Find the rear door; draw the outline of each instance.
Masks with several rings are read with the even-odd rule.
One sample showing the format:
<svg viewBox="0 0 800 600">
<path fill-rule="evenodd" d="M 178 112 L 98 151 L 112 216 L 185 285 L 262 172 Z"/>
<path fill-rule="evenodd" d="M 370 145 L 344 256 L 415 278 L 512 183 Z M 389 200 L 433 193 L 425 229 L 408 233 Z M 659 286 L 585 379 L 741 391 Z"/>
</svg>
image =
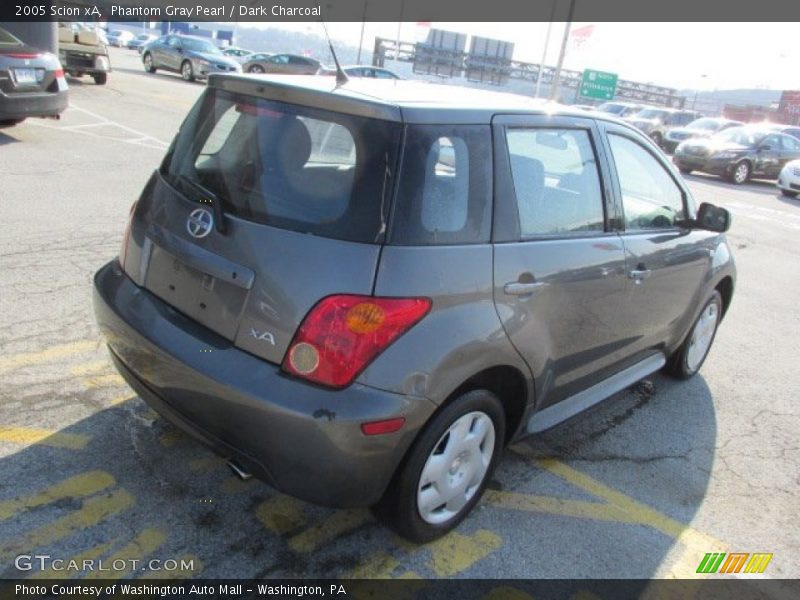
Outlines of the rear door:
<svg viewBox="0 0 800 600">
<path fill-rule="evenodd" d="M 674 341 L 686 328 L 710 265 L 712 243 L 718 234 L 685 227 L 686 216 L 695 216 L 691 197 L 667 162 L 663 154 L 636 133 L 606 121 L 600 125 L 608 148 L 613 175 L 613 186 L 622 210 L 622 236 L 626 257 L 625 326 L 634 352 L 650 352 Z"/>
<path fill-rule="evenodd" d="M 391 174 L 399 143 L 400 124 L 275 102 L 210 87 L 184 125 L 158 176 L 151 203 L 145 207 L 142 255 L 124 266 L 134 279 L 139 272 L 145 288 L 179 311 L 239 347 L 274 363 L 280 362 L 300 322 L 319 299 L 332 294 L 368 294 L 372 292 L 391 186 Z"/>
<path fill-rule="evenodd" d="M 754 156 L 754 172 L 763 174 L 769 177 L 776 177 L 780 169 L 781 157 L 783 152 L 780 134 L 770 134 L 759 143 Z"/>
<path fill-rule="evenodd" d="M 629 341 L 620 334 L 626 316 L 622 305 L 626 287 L 624 249 L 613 224 L 615 211 L 598 148 L 598 132 L 593 120 L 584 117 L 499 116 L 493 120 L 496 159 L 494 286 L 494 300 L 508 336 L 533 371 L 541 408 L 568 397 L 613 373 L 628 354 Z"/>
<path fill-rule="evenodd" d="M 787 162 L 798 159 L 800 159 L 800 140 L 790 135 L 782 135 L 781 140 L 782 150 L 779 168 L 779 171 L 785 166 Z"/>
</svg>

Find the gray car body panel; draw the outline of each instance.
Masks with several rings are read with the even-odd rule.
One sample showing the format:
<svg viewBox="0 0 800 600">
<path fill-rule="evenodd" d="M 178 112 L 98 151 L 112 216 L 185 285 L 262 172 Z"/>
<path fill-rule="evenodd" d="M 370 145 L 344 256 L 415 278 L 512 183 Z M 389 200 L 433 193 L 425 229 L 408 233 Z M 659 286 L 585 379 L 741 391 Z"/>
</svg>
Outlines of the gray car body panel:
<svg viewBox="0 0 800 600">
<path fill-rule="evenodd" d="M 318 503 L 346 506 L 371 504 L 379 498 L 408 447 L 432 414 L 470 378 L 495 367 L 511 368 L 524 379 L 523 416 L 511 440 L 569 417 L 552 409 L 542 423 L 530 418 L 538 411 L 577 399 L 578 408 L 585 408 L 660 365 L 682 343 L 712 290 L 725 278 L 735 279 L 735 267 L 724 235 L 685 226 L 644 232 L 623 231 L 621 192 L 605 134 L 612 132 L 631 137 L 647 148 L 673 176 L 693 214 L 693 202 L 687 186 L 651 140 L 620 120 L 488 92 L 454 100 L 451 87 L 367 80 L 335 87 L 328 78 L 211 76 L 210 87 L 373 118 L 406 123 L 490 123 L 495 131 L 492 240 L 470 245 L 409 246 L 354 243 L 303 234 L 227 217 L 228 233 L 193 239 L 186 230 L 187 215 L 201 205 L 187 198 L 154 174 L 132 216 L 124 275 L 113 262 L 96 275 L 95 311 L 122 374 L 155 408 L 220 451 L 254 464 L 259 474 L 284 491 Z M 510 182 L 503 127 L 536 126 L 582 127 L 590 133 L 597 156 L 606 215 L 606 231 L 591 235 L 519 240 L 516 201 Z M 349 387 L 335 392 L 285 375 L 279 367 L 293 334 L 311 307 L 327 295 L 345 293 L 397 297 L 427 297 L 432 303 L 429 313 L 372 361 Z M 367 437 L 359 431 L 359 423 L 402 415 L 407 425 L 394 435 Z M 169 297 L 185 283 L 196 290 L 204 274 L 172 275 L 188 266 L 215 276 L 207 303 L 199 296 Z M 542 285 L 528 297 L 506 294 L 506 284 L 526 280 L 527 274 Z M 644 261 L 653 276 L 641 287 L 627 276 Z M 271 344 L 251 332 L 272 334 Z"/>
</svg>

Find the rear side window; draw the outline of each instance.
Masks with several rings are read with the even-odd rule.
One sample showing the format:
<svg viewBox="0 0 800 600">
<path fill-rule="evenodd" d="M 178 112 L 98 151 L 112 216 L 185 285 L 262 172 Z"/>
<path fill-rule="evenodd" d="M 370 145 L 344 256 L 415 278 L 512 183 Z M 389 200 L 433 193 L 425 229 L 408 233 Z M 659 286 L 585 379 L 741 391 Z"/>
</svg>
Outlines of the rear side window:
<svg viewBox="0 0 800 600">
<path fill-rule="evenodd" d="M 407 129 L 398 190 L 392 223 L 391 243 L 399 245 L 442 245 L 488 243 L 490 237 L 491 219 L 491 185 L 492 165 L 491 134 L 489 126 L 442 125 L 409 125 Z"/>
<path fill-rule="evenodd" d="M 316 235 L 359 242 L 380 242 L 385 228 L 391 190 L 391 175 L 395 165 L 401 130 L 399 124 L 330 112 L 210 89 L 180 131 L 174 150 L 165 163 L 165 175 L 172 184 L 189 197 L 199 202 L 208 201 L 197 193 L 197 184 L 218 198 L 227 214 L 269 225 Z"/>
<path fill-rule="evenodd" d="M 604 228 L 603 198 L 595 155 L 588 132 L 581 129 L 536 128 L 532 129 L 509 129 L 506 134 L 513 181 L 519 214 L 520 230 L 523 237 L 546 235 L 580 234 L 586 232 L 602 232 Z"/>
</svg>

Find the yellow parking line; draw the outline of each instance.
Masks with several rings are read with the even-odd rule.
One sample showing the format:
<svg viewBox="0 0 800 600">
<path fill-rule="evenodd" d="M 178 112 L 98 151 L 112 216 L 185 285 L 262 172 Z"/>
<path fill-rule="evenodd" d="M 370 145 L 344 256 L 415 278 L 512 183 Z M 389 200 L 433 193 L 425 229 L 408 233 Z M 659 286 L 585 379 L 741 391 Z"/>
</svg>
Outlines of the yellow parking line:
<svg viewBox="0 0 800 600">
<path fill-rule="evenodd" d="M 0 441 L 18 444 L 27 445 L 37 444 L 60 448 L 75 450 L 82 450 L 89 442 L 92 438 L 86 435 L 61 432 L 43 429 L 0 425 Z"/>
<path fill-rule="evenodd" d="M 105 371 L 109 371 L 111 368 L 110 361 L 106 359 L 104 360 L 100 360 L 84 363 L 71 368 L 70 370 L 71 374 L 78 376 L 82 376 L 99 373 Z"/>
<path fill-rule="evenodd" d="M 80 568 L 83 564 L 83 560 L 95 560 L 105 554 L 116 544 L 117 540 L 112 541 L 95 546 L 85 551 L 70 557 L 65 560 L 64 568 L 60 568 L 56 570 L 51 567 L 34 573 L 29 577 L 35 579 L 62 579 L 71 578 L 77 576 L 79 572 L 66 570 L 67 566 L 73 562 Z"/>
<path fill-rule="evenodd" d="M 117 561 L 126 561 L 126 564 L 133 566 L 129 561 L 135 560 L 140 562 L 146 557 L 163 545 L 167 537 L 166 533 L 159 529 L 151 528 L 147 528 L 138 533 L 132 541 L 108 558 L 105 563 L 112 565 Z M 127 571 L 121 570 L 99 571 L 100 570 L 90 571 L 85 577 L 85 579 L 104 579 L 115 580 L 131 574 L 132 568 Z"/>
<path fill-rule="evenodd" d="M 40 492 L 24 498 L 0 502 L 0 521 L 9 518 L 24 510 L 44 505 L 65 498 L 78 498 L 88 496 L 109 487 L 113 486 L 116 482 L 112 475 L 103 471 L 90 471 L 71 477 L 53 485 Z"/>
<path fill-rule="evenodd" d="M 494 505 L 505 508 L 580 518 L 586 518 L 596 520 L 619 521 L 630 521 L 625 513 L 621 512 L 616 506 L 601 502 L 584 501 L 543 496 L 487 490 L 485 500 Z"/>
<path fill-rule="evenodd" d="M 128 385 L 118 373 L 109 373 L 107 374 L 101 374 L 84 377 L 82 379 L 83 384 L 88 388 L 112 387 Z"/>
<path fill-rule="evenodd" d="M 383 552 L 378 552 L 349 572 L 342 578 L 349 579 L 385 579 L 390 578 L 393 571 L 398 568 L 400 563 L 392 556 Z"/>
<path fill-rule="evenodd" d="M 83 352 L 92 349 L 98 348 L 99 342 L 95 340 L 82 340 L 80 341 L 52 346 L 44 350 L 39 351 L 14 354 L 0 357 L 0 370 L 8 370 L 63 358 Z"/>
<path fill-rule="evenodd" d="M 268 530 L 277 535 L 284 535 L 306 525 L 303 503 L 289 496 L 278 494 L 261 503 L 256 509 L 256 517 Z"/>
<path fill-rule="evenodd" d="M 311 552 L 324 544 L 333 540 L 339 536 L 355 529 L 371 520 L 369 512 L 365 510 L 338 510 L 329 517 L 291 538 L 288 543 L 293 550 L 300 552 Z"/>
<path fill-rule="evenodd" d="M 35 548 L 51 544 L 56 541 L 69 536 L 75 532 L 88 528 L 110 517 L 131 507 L 134 503 L 134 497 L 125 490 L 116 490 L 107 495 L 91 497 L 84 502 L 82 508 L 15 539 L 0 544 L 0 557 L 7 557 L 23 552 L 28 552 Z"/>
<path fill-rule="evenodd" d="M 186 435 L 179 429 L 173 428 L 160 436 L 159 439 L 160 444 L 167 447 L 173 446 L 177 443 L 182 442 L 188 439 Z"/>
<path fill-rule="evenodd" d="M 495 533 L 487 530 L 478 530 L 472 535 L 466 536 L 453 532 L 427 546 L 432 555 L 429 565 L 438 577 L 450 577 L 465 570 L 499 548 L 503 539 Z"/>
</svg>

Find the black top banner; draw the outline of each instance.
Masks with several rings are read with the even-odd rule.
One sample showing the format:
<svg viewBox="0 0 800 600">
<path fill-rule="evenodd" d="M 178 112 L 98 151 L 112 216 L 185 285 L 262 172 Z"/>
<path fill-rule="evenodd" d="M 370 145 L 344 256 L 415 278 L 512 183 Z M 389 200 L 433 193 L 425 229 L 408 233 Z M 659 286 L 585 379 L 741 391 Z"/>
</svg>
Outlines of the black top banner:
<svg viewBox="0 0 800 600">
<path fill-rule="evenodd" d="M 296 22 L 325 20 L 331 22 L 386 21 L 423 22 L 486 22 L 521 21 L 536 22 L 553 21 L 594 22 L 676 22 L 677 29 L 680 22 L 741 22 L 800 21 L 800 2 L 783 0 L 760 0 L 756 2 L 733 2 L 726 0 L 298 0 L 7 0 L 0 1 L 0 21 L 94 21 L 99 20 L 122 21 Z"/>
</svg>

